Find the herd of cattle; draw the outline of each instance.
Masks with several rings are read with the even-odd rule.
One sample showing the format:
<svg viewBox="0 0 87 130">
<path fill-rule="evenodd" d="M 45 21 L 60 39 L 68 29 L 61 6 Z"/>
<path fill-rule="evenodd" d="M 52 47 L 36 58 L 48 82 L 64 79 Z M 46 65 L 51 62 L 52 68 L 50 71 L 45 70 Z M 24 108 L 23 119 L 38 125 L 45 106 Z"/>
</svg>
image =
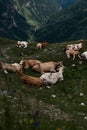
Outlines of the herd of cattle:
<svg viewBox="0 0 87 130">
<path fill-rule="evenodd" d="M 17 45 L 16 46 L 20 48 L 27 48 L 28 46 L 28 42 L 24 41 L 17 41 Z M 38 43 L 36 46 L 37 49 L 45 48 L 47 46 L 47 42 L 45 41 L 41 42 L 43 43 Z"/>
<path fill-rule="evenodd" d="M 77 55 L 79 58 L 79 59 L 86 58 L 87 58 L 87 51 L 81 54 L 80 53 L 82 52 L 79 52 L 83 49 L 84 43 L 83 39 L 82 41 L 81 39 L 80 43 L 76 44 L 71 44 L 66 46 L 65 48 L 65 52 L 67 56 L 67 58 L 70 58 L 70 56 L 73 56 L 73 61 Z"/>
<path fill-rule="evenodd" d="M 44 84 L 48 85 L 49 84 L 54 84 L 58 82 L 58 81 L 62 81 L 63 79 L 63 74 L 65 66 L 64 66 L 62 62 L 58 61 L 60 62 L 48 61 L 50 62 L 43 62 L 43 64 L 40 60 L 34 59 L 23 59 L 25 60 L 21 60 L 20 63 L 16 63 L 10 64 L 12 63 L 7 63 L 0 61 L 0 67 L 6 75 L 10 70 L 10 72 L 14 72 L 18 73 L 22 82 L 28 84 L 32 86 L 42 86 Z M 80 43 L 76 44 L 71 44 L 66 46 L 65 49 L 65 53 L 68 59 L 69 58 L 72 56 L 73 56 L 73 61 L 77 55 L 80 59 L 84 58 L 87 59 L 87 51 L 86 51 L 81 54 L 80 53 L 82 52 L 79 52 L 83 49 L 84 43 L 83 39 L 82 41 L 81 39 Z M 23 70 L 28 68 L 32 68 L 33 71 L 41 73 L 41 75 L 42 76 L 38 77 L 31 76 L 24 74 Z M 28 44 L 28 42 L 22 41 L 18 41 L 16 46 L 19 47 L 27 48 Z M 48 43 L 44 42 L 42 43 L 38 43 L 36 46 L 37 49 L 46 48 L 47 44 Z"/>
</svg>

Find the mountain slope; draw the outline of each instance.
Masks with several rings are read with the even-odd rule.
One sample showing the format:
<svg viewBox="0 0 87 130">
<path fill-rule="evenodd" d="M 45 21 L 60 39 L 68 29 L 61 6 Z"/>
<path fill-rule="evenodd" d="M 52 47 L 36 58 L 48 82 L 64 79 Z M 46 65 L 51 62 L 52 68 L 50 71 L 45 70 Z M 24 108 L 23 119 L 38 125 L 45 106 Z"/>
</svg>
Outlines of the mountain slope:
<svg viewBox="0 0 87 130">
<path fill-rule="evenodd" d="M 68 8 L 63 11 L 60 12 L 62 13 L 58 13 L 52 17 L 51 17 L 49 21 L 47 22 L 46 27 L 41 28 L 41 29 L 36 32 L 37 39 L 38 41 L 43 40 L 47 40 L 49 42 L 65 41 L 67 40 L 82 39 L 83 37 L 83 39 L 87 38 L 87 25 L 86 27 L 87 19 L 87 1 L 85 0 L 81 1 L 80 1 L 73 6 Z"/>
<path fill-rule="evenodd" d="M 15 10 L 13 2 L 10 0 L 6 1 L 0 1 L 0 35 L 1 37 L 5 37 L 15 39 L 28 39 L 28 32 L 32 32 L 32 27 L 27 23 L 25 18 Z"/>
<path fill-rule="evenodd" d="M 57 1 L 58 0 L 51 0 L 53 1 L 47 0 L 43 0 L 45 1 L 39 0 L 8 0 L 9 1 L 5 0 L 4 1 L 0 0 L 0 35 L 1 37 L 5 37 L 15 39 L 19 39 L 28 40 L 26 39 L 32 40 L 33 38 L 33 34 L 35 30 L 43 24 L 46 23 L 50 16 L 55 13 L 55 12 L 59 10 L 59 5 Z"/>
<path fill-rule="evenodd" d="M 35 22 L 37 26 L 37 22 L 38 24 L 42 24 L 46 23 L 46 22 L 50 17 L 51 16 L 60 9 L 59 2 L 58 4 L 57 0 L 50 0 L 52 1 L 48 0 L 43 0 L 45 1 L 41 0 L 26 0 L 22 1 L 20 0 L 16 0 L 16 3 L 15 3 L 17 11 L 18 11 L 24 16 L 25 16 L 28 22 L 28 23 L 33 24 L 35 23 L 33 22 Z"/>
</svg>

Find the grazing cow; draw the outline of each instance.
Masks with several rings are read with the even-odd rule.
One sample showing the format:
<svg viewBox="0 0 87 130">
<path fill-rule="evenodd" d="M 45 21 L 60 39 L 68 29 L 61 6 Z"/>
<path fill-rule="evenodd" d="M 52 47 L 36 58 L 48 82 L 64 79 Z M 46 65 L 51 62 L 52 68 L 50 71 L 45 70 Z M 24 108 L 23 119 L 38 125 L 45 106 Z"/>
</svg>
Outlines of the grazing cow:
<svg viewBox="0 0 87 130">
<path fill-rule="evenodd" d="M 32 86 L 42 86 L 43 85 L 43 81 L 38 77 L 29 76 L 24 74 L 22 71 L 18 71 L 18 73 L 20 76 L 21 81 L 26 84 L 28 84 Z"/>
<path fill-rule="evenodd" d="M 68 45 L 65 47 L 65 51 L 68 50 L 73 50 L 77 51 L 82 50 L 84 41 L 82 40 L 81 39 L 80 43 L 76 44 L 72 44 Z"/>
<path fill-rule="evenodd" d="M 47 44 L 47 43 L 48 42 L 44 41 L 41 43 L 37 43 L 36 47 L 37 49 L 46 48 Z"/>
<path fill-rule="evenodd" d="M 33 69 L 34 71 L 42 73 L 47 72 L 56 72 L 56 68 L 62 64 L 62 62 L 55 62 L 51 61 L 49 62 L 39 63 L 32 67 L 32 71 Z"/>
<path fill-rule="evenodd" d="M 24 41 L 17 41 L 17 47 L 18 47 L 22 48 L 20 47 L 27 48 L 28 44 L 28 42 Z"/>
<path fill-rule="evenodd" d="M 32 67 L 38 63 L 41 63 L 41 61 L 37 60 L 21 60 L 20 63 L 23 67 L 25 69 L 30 68 L 28 67 Z"/>
<path fill-rule="evenodd" d="M 82 53 L 81 56 L 83 58 L 87 59 L 87 51 L 86 51 Z"/>
<path fill-rule="evenodd" d="M 36 47 L 38 50 L 42 48 L 42 44 L 41 43 L 37 43 Z"/>
<path fill-rule="evenodd" d="M 5 72 L 3 73 L 7 74 L 9 70 L 11 72 L 16 72 L 20 70 L 22 70 L 22 66 L 20 64 L 16 63 L 11 64 L 5 63 L 1 61 L 0 64 L 0 68 Z"/>
<path fill-rule="evenodd" d="M 75 58 L 75 56 L 78 56 L 80 60 L 81 58 L 79 51 L 71 50 L 66 50 L 66 52 L 65 52 L 67 56 L 67 58 L 70 58 L 70 56 L 73 56 L 73 61 Z"/>
<path fill-rule="evenodd" d="M 47 44 L 46 40 L 45 42 L 44 40 L 42 43 L 42 48 L 46 48 Z"/>
<path fill-rule="evenodd" d="M 63 79 L 63 72 L 65 67 L 63 66 L 62 66 L 58 68 L 59 71 L 58 72 L 50 73 L 45 73 L 41 75 L 40 79 L 42 79 L 45 84 L 54 84 L 58 81 L 62 81 Z"/>
</svg>

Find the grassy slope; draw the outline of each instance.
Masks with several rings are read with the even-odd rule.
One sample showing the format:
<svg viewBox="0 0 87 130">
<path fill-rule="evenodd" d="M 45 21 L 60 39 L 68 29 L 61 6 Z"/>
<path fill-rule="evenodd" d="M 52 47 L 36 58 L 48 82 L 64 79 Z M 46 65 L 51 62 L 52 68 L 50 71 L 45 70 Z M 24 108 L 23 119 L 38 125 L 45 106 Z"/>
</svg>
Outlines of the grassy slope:
<svg viewBox="0 0 87 130">
<path fill-rule="evenodd" d="M 64 48 L 66 44 L 72 43 L 76 43 L 79 41 L 64 42 L 66 43 L 57 44 L 59 43 L 52 44 L 48 44 L 47 49 L 45 50 L 43 49 L 39 51 L 36 50 L 36 44 L 34 43 L 29 43 L 29 45 L 27 49 L 18 48 L 14 45 L 16 45 L 16 41 L 12 41 L 3 39 L 0 39 L 0 60 L 2 60 L 9 63 L 18 62 L 23 58 L 24 59 L 38 59 L 44 62 L 45 61 L 51 61 L 49 60 L 57 61 L 61 61 L 61 59 L 66 67 L 66 68 L 64 72 L 64 81 L 59 82 L 51 87 L 52 88 L 48 89 L 44 85 L 42 88 L 38 88 L 34 87 L 32 88 L 28 85 L 22 84 L 18 75 L 16 74 L 10 73 L 6 76 L 0 69 L 0 124 L 0 129 L 5 130 L 20 130 L 18 129 L 27 130 L 31 130 L 35 129 L 36 126 L 38 130 L 58 130 L 59 127 L 62 130 L 86 130 L 87 128 L 86 121 L 87 123 L 87 72 L 86 70 L 87 66 L 87 62 L 86 60 L 82 60 L 82 64 L 79 64 L 79 60 L 77 57 L 74 62 L 72 59 L 67 59 L 64 53 Z M 31 75 L 36 76 L 40 76 L 40 74 L 32 71 L 31 69 L 27 69 L 29 70 L 25 70 L 25 73 Z M 85 40 L 84 51 L 87 50 L 87 40 L 86 42 Z M 50 96 L 54 94 L 56 95 L 55 99 Z M 85 103 L 85 106 L 81 106 L 80 103 Z M 34 113 L 38 111 L 36 110 L 39 110 L 39 115 Z M 81 93 L 85 94 L 82 96 L 80 96 L 80 92 Z M 71 66 L 72 64 L 76 64 L 76 66 Z M 34 128 L 34 123 L 36 123 L 35 127 Z M 39 121 L 39 125 L 38 127 L 38 123 Z"/>
</svg>

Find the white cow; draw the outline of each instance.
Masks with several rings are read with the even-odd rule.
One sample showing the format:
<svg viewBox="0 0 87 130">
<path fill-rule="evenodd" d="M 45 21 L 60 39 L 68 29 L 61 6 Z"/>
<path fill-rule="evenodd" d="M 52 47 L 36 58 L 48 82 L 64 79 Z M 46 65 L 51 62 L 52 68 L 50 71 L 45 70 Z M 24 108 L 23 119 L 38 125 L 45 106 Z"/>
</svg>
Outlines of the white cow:
<svg viewBox="0 0 87 130">
<path fill-rule="evenodd" d="M 20 47 L 27 48 L 28 44 L 28 42 L 24 41 L 17 41 L 17 47 L 18 47 L 22 48 Z"/>
<path fill-rule="evenodd" d="M 50 73 L 45 73 L 41 75 L 40 79 L 42 79 L 45 84 L 54 84 L 58 81 L 62 81 L 63 79 L 63 72 L 65 67 L 64 66 L 60 66 L 62 67 L 59 67 L 59 71 L 58 72 Z"/>
<path fill-rule="evenodd" d="M 16 72 L 22 70 L 22 65 L 21 65 L 17 63 L 9 64 L 10 63 L 5 63 L 1 61 L 0 62 L 0 67 L 6 75 L 8 72 Z"/>
<path fill-rule="evenodd" d="M 83 39 L 82 41 L 81 39 L 80 43 L 76 44 L 70 44 L 65 47 L 65 51 L 68 50 L 73 50 L 77 51 L 82 50 L 84 43 Z"/>
<path fill-rule="evenodd" d="M 42 44 L 41 43 L 37 43 L 36 47 L 38 50 L 42 48 Z"/>
<path fill-rule="evenodd" d="M 81 59 L 80 52 L 78 51 L 76 51 L 72 49 L 68 50 L 65 51 L 67 52 L 65 52 L 67 56 L 67 58 L 70 58 L 70 56 L 73 56 L 73 61 L 77 55 L 79 58 L 80 59 Z"/>
<path fill-rule="evenodd" d="M 87 51 L 86 51 L 82 53 L 81 56 L 86 59 L 87 59 Z"/>
</svg>

